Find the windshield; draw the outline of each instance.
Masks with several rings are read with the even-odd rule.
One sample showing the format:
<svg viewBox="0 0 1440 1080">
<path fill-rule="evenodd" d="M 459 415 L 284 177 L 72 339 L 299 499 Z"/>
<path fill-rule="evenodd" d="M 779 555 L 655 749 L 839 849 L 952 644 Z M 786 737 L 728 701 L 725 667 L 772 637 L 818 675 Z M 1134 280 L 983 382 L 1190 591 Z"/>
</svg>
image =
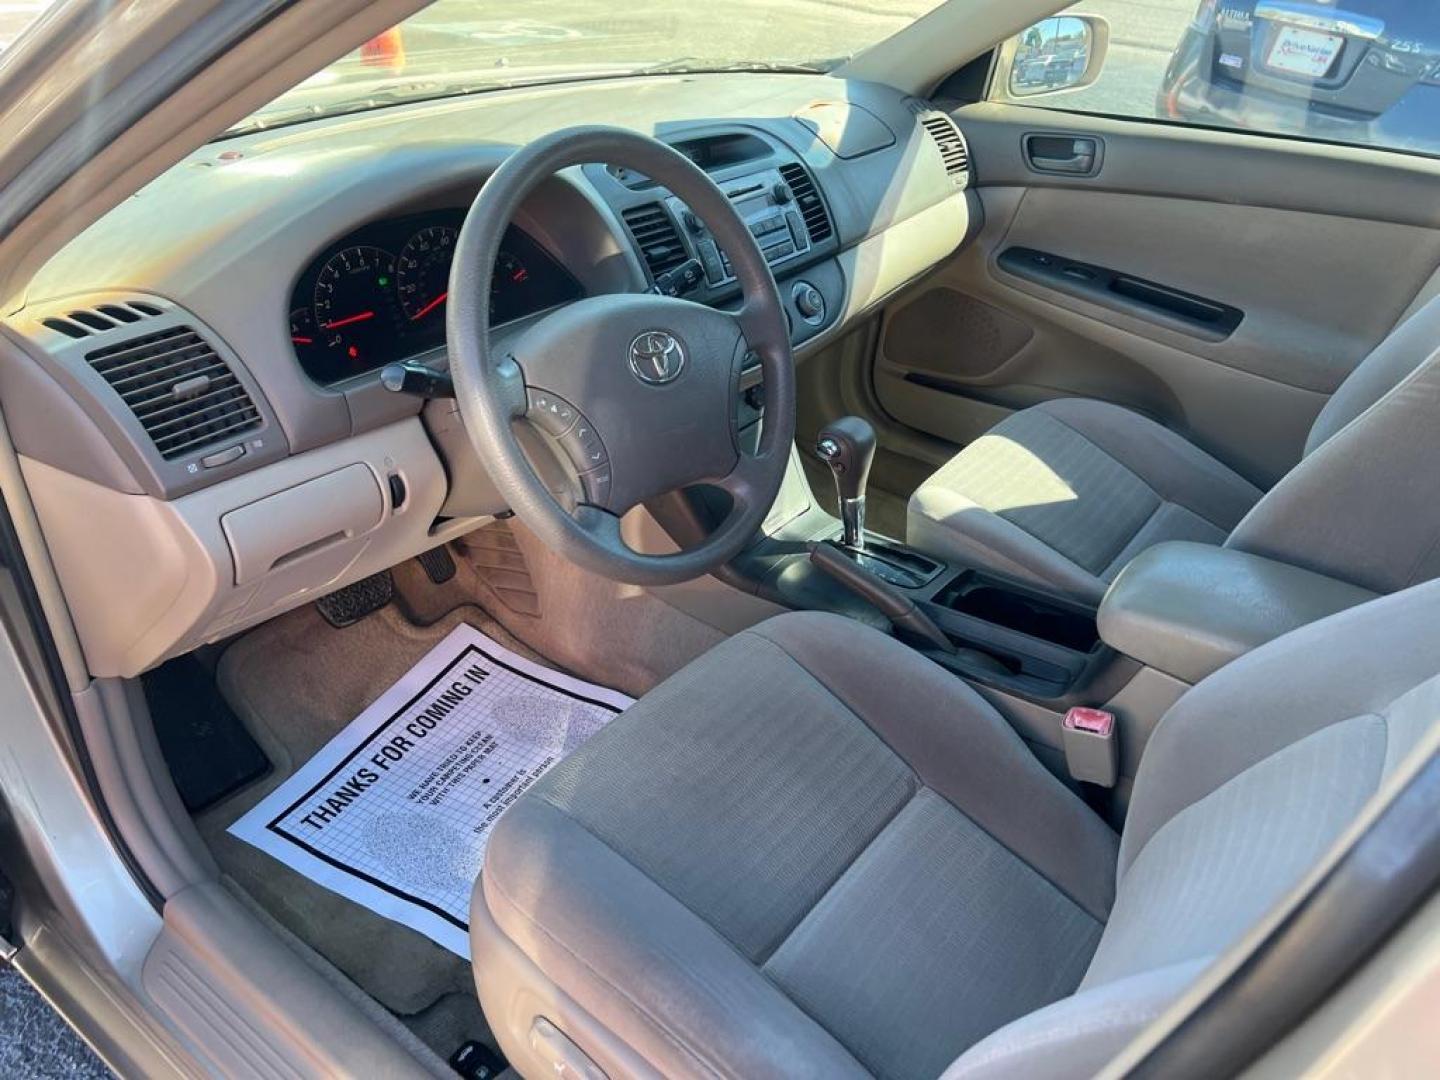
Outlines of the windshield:
<svg viewBox="0 0 1440 1080">
<path fill-rule="evenodd" d="M 797 0 L 780 6 L 771 0 L 646 0 L 622 5 L 610 0 L 437 0 L 433 4 L 306 80 L 231 130 L 242 131 L 401 102 L 520 85 L 579 79 L 692 71 L 827 71 L 938 6 L 944 0 Z"/>
</svg>

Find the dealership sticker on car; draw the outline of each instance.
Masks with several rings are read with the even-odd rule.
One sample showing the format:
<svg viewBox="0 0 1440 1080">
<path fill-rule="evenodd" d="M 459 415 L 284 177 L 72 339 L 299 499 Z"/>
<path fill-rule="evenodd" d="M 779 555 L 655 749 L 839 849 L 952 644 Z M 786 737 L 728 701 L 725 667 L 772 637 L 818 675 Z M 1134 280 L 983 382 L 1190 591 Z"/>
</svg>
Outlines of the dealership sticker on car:
<svg viewBox="0 0 1440 1080">
<path fill-rule="evenodd" d="M 468 958 L 469 901 L 491 831 L 505 810 L 541 776 L 633 702 L 628 696 L 547 669 L 510 651 L 471 626 L 460 625 L 268 797 L 231 826 L 229 831 L 319 884 Z"/>
<path fill-rule="evenodd" d="M 1324 77 L 1329 71 L 1345 39 L 1341 36 L 1290 26 L 1282 26 L 1276 34 L 1265 63 L 1271 70 L 1316 79 Z"/>
</svg>

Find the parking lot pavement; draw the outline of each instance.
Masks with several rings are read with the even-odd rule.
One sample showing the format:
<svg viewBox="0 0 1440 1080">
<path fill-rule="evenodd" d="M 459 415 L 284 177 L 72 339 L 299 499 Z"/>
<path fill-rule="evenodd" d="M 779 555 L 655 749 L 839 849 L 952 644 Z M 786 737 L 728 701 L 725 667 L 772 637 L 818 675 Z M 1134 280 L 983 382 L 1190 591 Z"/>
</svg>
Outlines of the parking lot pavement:
<svg viewBox="0 0 1440 1080">
<path fill-rule="evenodd" d="M 9 967 L 0 970 L 0 1077 L 21 1077 L 32 1080 L 100 1080 L 113 1076 L 86 1045 L 50 1007 L 22 976 Z"/>
</svg>

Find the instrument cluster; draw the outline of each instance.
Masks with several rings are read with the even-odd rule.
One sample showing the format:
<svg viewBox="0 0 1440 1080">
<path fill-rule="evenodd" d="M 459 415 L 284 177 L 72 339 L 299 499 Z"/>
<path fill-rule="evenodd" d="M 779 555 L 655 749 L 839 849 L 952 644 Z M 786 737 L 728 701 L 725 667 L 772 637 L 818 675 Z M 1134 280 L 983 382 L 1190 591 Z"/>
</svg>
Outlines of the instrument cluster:
<svg viewBox="0 0 1440 1080">
<path fill-rule="evenodd" d="M 376 222 L 358 229 L 322 252 L 300 276 L 291 298 L 290 335 L 299 362 L 310 378 L 323 385 L 330 385 L 428 351 L 445 343 L 445 306 L 451 265 L 464 211 L 442 210 Z M 493 327 L 582 297 L 578 282 L 526 233 L 513 226 L 505 234 L 497 260 L 490 298 L 490 320 Z"/>
</svg>

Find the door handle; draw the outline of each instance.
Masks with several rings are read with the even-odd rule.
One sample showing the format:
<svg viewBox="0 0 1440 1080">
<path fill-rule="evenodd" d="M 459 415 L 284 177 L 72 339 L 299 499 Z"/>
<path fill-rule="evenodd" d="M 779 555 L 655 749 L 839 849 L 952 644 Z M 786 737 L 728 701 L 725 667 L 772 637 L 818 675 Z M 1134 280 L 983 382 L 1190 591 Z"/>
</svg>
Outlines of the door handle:
<svg viewBox="0 0 1440 1080">
<path fill-rule="evenodd" d="M 1065 158 L 1044 156 L 1032 158 L 1032 165 L 1045 171 L 1075 173 L 1088 173 L 1094 165 L 1094 152 L 1081 152 Z"/>
<path fill-rule="evenodd" d="M 1098 173 L 1103 156 L 1103 143 L 1096 137 L 1043 134 L 1026 134 L 1023 140 L 1023 153 L 1027 166 L 1034 172 L 1079 176 L 1092 176 Z"/>
</svg>

